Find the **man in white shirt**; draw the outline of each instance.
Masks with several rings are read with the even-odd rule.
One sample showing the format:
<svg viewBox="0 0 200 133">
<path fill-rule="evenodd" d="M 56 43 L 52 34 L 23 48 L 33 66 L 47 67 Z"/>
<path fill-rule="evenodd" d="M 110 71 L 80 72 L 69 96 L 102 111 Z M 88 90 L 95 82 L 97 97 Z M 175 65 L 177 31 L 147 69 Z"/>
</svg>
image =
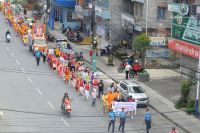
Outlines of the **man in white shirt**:
<svg viewBox="0 0 200 133">
<path fill-rule="evenodd" d="M 129 73 L 132 68 L 128 63 L 125 68 L 126 75 L 126 79 L 130 78 L 129 77 Z"/>
</svg>

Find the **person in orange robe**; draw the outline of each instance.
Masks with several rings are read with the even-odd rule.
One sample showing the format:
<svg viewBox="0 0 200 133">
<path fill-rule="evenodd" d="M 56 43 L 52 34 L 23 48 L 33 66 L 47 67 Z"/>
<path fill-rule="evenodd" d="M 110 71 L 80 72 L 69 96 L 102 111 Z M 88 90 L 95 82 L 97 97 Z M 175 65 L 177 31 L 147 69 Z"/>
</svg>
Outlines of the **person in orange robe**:
<svg viewBox="0 0 200 133">
<path fill-rule="evenodd" d="M 111 91 L 109 91 L 107 95 L 108 105 L 108 109 L 109 111 L 112 106 L 112 103 L 114 99 L 114 93 Z"/>
<path fill-rule="evenodd" d="M 70 71 L 68 67 L 67 67 L 65 71 L 65 82 L 67 82 L 68 83 L 70 79 Z"/>
</svg>

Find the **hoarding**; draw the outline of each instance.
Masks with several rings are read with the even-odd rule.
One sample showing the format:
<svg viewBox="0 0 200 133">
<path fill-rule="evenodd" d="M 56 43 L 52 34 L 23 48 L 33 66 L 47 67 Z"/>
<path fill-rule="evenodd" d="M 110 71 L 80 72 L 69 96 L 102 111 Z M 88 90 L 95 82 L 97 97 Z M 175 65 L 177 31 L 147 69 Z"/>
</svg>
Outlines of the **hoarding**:
<svg viewBox="0 0 200 133">
<path fill-rule="evenodd" d="M 194 45 L 190 43 L 175 39 L 169 39 L 168 42 L 168 48 L 176 51 L 183 54 L 187 55 L 191 57 L 196 58 L 198 59 L 199 55 L 199 53 L 200 47 L 198 45 Z"/>
<path fill-rule="evenodd" d="M 199 45 L 200 45 L 200 22 L 197 17 L 198 16 L 182 16 L 176 13 L 174 13 L 174 15 L 172 25 L 172 38 L 183 40 L 185 41 Z"/>
</svg>

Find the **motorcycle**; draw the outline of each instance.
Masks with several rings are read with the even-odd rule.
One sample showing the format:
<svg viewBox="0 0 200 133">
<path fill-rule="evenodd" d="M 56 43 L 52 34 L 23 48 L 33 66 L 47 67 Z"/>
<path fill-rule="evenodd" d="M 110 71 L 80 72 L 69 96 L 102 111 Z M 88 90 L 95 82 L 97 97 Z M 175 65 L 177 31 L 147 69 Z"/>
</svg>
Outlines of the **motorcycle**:
<svg viewBox="0 0 200 133">
<path fill-rule="evenodd" d="M 71 106 L 71 102 L 72 100 L 65 99 L 63 104 L 63 100 L 62 102 L 61 109 L 65 115 L 66 114 L 68 117 L 69 119 L 71 115 L 71 109 L 72 111 Z"/>
<path fill-rule="evenodd" d="M 6 41 L 9 42 L 10 42 L 11 36 L 10 34 L 6 34 Z"/>
<path fill-rule="evenodd" d="M 110 55 L 111 53 L 110 49 L 110 45 L 109 45 L 104 48 L 106 49 L 100 49 L 100 55 L 102 56 L 106 55 Z"/>
</svg>

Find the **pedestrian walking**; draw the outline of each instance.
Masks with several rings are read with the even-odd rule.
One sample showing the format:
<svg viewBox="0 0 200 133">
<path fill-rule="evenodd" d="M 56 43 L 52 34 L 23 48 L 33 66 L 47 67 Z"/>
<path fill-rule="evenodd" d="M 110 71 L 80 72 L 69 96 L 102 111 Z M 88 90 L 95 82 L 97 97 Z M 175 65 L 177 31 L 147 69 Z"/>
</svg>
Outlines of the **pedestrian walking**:
<svg viewBox="0 0 200 133">
<path fill-rule="evenodd" d="M 129 79 L 129 75 L 130 71 L 132 68 L 128 63 L 125 67 L 126 77 L 124 78 Z"/>
<path fill-rule="evenodd" d="M 90 86 L 88 82 L 85 84 L 85 95 L 87 101 L 89 98 L 89 96 Z"/>
<path fill-rule="evenodd" d="M 37 48 L 35 54 L 37 65 L 38 67 L 40 62 L 41 53 Z"/>
<path fill-rule="evenodd" d="M 43 63 L 45 63 L 46 59 L 46 52 L 43 52 L 42 55 L 43 59 Z"/>
<path fill-rule="evenodd" d="M 92 102 L 92 107 L 95 107 L 97 94 L 96 89 L 93 89 L 92 94 L 91 92 Z"/>
<path fill-rule="evenodd" d="M 108 107 L 107 95 L 108 94 L 104 93 L 102 95 L 102 102 L 103 112 L 104 116 L 106 112 L 107 114 L 107 105 Z"/>
<path fill-rule="evenodd" d="M 149 131 L 151 127 L 152 120 L 151 119 L 151 113 L 150 113 L 148 108 L 147 107 L 146 112 L 144 116 L 144 122 L 146 126 L 146 132 L 149 133 Z"/>
<path fill-rule="evenodd" d="M 175 127 L 172 127 L 171 131 L 168 133 L 177 133 Z"/>
<path fill-rule="evenodd" d="M 115 121 L 116 117 L 115 113 L 114 113 L 112 108 L 111 108 L 108 114 L 109 122 L 108 127 L 108 131 L 110 131 L 110 128 L 112 124 L 112 133 L 114 133 L 115 125 Z"/>
<path fill-rule="evenodd" d="M 104 85 L 103 80 L 99 80 L 101 81 L 98 83 L 98 98 L 100 98 L 100 95 L 103 93 L 104 89 Z"/>
<path fill-rule="evenodd" d="M 124 133 L 125 124 L 126 120 L 126 111 L 125 113 L 124 108 L 122 108 L 122 110 L 119 114 L 120 120 L 119 131 L 120 131 L 122 127 L 122 133 Z"/>
</svg>

